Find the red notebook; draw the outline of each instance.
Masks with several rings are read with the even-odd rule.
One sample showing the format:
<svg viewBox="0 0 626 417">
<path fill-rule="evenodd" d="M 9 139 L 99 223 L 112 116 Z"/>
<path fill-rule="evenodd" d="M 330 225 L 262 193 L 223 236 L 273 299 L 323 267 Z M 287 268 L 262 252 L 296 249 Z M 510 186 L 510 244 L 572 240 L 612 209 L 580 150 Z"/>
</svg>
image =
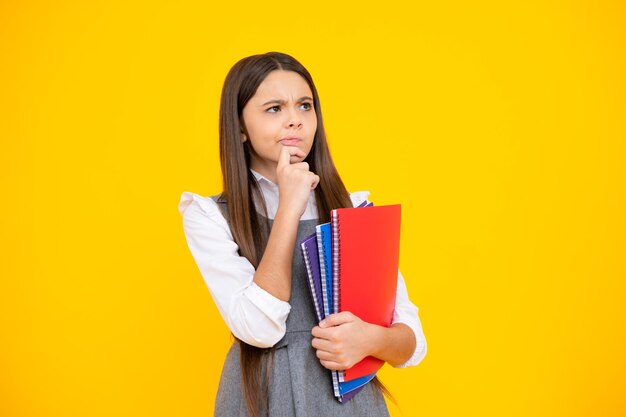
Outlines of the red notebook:
<svg viewBox="0 0 626 417">
<path fill-rule="evenodd" d="M 374 324 L 390 327 L 395 307 L 398 272 L 401 209 L 399 205 L 371 207 L 336 209 L 331 212 L 333 262 L 333 295 L 336 312 L 349 311 L 365 321 Z M 339 373 L 340 381 L 350 381 L 376 372 L 385 364 L 382 360 L 369 356 L 349 369 Z"/>
</svg>

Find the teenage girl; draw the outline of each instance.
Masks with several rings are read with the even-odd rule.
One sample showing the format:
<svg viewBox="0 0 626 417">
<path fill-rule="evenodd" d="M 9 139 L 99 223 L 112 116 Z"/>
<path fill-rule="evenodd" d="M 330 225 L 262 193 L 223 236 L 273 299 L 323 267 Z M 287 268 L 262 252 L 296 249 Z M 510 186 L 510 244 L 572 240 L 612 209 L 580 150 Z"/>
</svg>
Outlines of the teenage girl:
<svg viewBox="0 0 626 417">
<path fill-rule="evenodd" d="M 317 323 L 297 242 L 314 232 L 317 224 L 328 222 L 330 209 L 357 206 L 368 198 L 368 192 L 348 193 L 335 168 L 327 144 L 318 94 L 310 74 L 297 60 L 286 54 L 273 52 L 241 59 L 228 73 L 222 91 L 219 129 L 223 192 L 218 196 L 204 197 L 188 192 L 183 193 L 179 205 L 188 245 L 221 315 L 236 339 L 228 353 L 222 372 L 215 405 L 215 416 L 279 416 L 389 416 L 381 393 L 384 389 L 376 379 L 347 403 L 341 404 L 334 398 L 329 370 L 345 370 L 370 354 L 396 367 L 415 366 L 426 354 L 426 345 L 416 307 L 409 300 L 403 277 L 398 273 L 397 299 L 392 325 L 388 328 L 366 323 L 349 312 L 334 314 Z"/>
</svg>

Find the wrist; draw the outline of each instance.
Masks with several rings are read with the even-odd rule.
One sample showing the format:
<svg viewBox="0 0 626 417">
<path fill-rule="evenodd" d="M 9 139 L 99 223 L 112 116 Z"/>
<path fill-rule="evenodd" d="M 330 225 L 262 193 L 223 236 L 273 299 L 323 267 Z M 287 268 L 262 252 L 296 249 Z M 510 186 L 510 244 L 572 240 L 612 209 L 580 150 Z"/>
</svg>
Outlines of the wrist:
<svg viewBox="0 0 626 417">
<path fill-rule="evenodd" d="M 274 220 L 275 222 L 280 219 L 282 221 L 294 221 L 298 222 L 303 214 L 298 212 L 298 210 L 294 209 L 293 206 L 286 204 L 281 204 L 279 201 L 279 206 L 277 210 L 276 215 Z"/>
<path fill-rule="evenodd" d="M 415 335 L 412 329 L 408 326 L 402 323 L 396 323 L 389 327 L 379 326 L 375 326 L 374 332 L 372 337 L 374 349 L 371 355 L 388 363 L 393 366 L 399 366 L 409 360 L 415 351 L 416 341 Z"/>
<path fill-rule="evenodd" d="M 388 339 L 386 331 L 388 331 L 388 329 L 382 326 L 377 325 L 368 323 L 368 338 L 369 342 L 367 348 L 367 356 L 371 356 L 375 357 L 380 358 L 381 354 L 386 351 L 386 343 Z"/>
</svg>

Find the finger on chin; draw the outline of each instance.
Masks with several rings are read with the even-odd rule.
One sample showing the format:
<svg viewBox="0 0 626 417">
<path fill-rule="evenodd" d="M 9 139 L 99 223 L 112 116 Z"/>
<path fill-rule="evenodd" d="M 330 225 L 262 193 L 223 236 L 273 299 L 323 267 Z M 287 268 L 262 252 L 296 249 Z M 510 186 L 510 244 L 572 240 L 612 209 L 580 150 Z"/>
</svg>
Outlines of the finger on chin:
<svg viewBox="0 0 626 417">
<path fill-rule="evenodd" d="M 291 154 L 290 157 L 290 163 L 292 164 L 305 161 L 304 160 L 305 156 L 301 151 L 296 154 Z"/>
<path fill-rule="evenodd" d="M 298 159 L 300 157 L 303 159 L 305 155 L 304 152 L 295 146 L 285 146 L 283 145 L 280 149 L 278 159 L 279 164 L 283 163 L 284 164 L 288 162 L 293 164 L 294 159 Z"/>
</svg>

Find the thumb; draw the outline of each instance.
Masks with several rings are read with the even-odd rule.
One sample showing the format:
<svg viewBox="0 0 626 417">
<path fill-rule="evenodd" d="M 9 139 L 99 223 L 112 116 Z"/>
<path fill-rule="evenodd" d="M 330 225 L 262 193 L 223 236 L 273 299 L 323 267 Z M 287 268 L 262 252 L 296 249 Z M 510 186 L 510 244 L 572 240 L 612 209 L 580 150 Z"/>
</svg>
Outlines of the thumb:
<svg viewBox="0 0 626 417">
<path fill-rule="evenodd" d="M 346 311 L 343 312 L 332 314 L 328 316 L 318 324 L 322 328 L 326 328 L 340 325 L 352 321 L 353 317 L 354 317 L 352 313 Z"/>
</svg>

